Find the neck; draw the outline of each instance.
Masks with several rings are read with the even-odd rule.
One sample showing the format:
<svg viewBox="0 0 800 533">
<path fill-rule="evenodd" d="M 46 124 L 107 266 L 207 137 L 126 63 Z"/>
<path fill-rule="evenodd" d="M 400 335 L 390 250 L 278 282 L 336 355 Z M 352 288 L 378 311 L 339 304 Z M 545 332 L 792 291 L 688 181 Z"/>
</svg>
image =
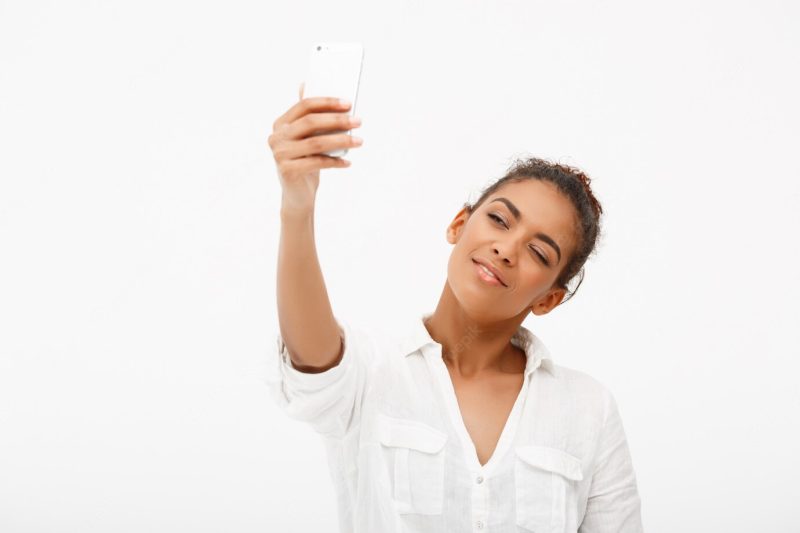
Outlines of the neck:
<svg viewBox="0 0 800 533">
<path fill-rule="evenodd" d="M 432 339 L 441 345 L 443 358 L 448 365 L 462 377 L 467 379 L 490 373 L 518 373 L 523 372 L 526 360 L 524 354 L 520 357 L 521 350 L 511 344 L 510 339 L 517 332 L 527 313 L 505 319 L 488 316 L 476 316 L 467 314 L 446 283 L 440 299 L 434 312 L 426 317 L 425 325 Z"/>
</svg>

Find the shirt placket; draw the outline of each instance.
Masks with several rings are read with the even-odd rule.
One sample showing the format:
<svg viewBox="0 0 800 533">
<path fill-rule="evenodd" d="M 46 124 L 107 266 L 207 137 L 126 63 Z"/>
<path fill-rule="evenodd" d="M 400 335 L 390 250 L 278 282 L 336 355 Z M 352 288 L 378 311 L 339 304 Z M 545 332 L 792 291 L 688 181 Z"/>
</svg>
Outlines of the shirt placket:
<svg viewBox="0 0 800 533">
<path fill-rule="evenodd" d="M 489 497 L 488 493 L 487 484 L 481 469 L 473 475 L 472 488 L 472 526 L 473 531 L 483 533 L 486 529 Z"/>
</svg>

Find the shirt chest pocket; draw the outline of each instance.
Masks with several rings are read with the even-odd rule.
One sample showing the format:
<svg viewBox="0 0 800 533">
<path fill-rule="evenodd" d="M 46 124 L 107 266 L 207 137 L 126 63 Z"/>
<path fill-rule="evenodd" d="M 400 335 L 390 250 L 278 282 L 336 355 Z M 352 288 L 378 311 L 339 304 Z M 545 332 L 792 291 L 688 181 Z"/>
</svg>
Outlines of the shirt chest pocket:
<svg viewBox="0 0 800 533">
<path fill-rule="evenodd" d="M 446 433 L 421 422 L 391 417 L 380 413 L 378 417 L 378 437 L 390 475 L 392 496 L 399 514 L 414 513 L 431 515 L 442 513 L 444 493 L 445 453 Z"/>
<path fill-rule="evenodd" d="M 564 533 L 566 528 L 567 514 L 574 502 L 577 487 L 575 482 L 583 479 L 580 459 L 556 448 L 533 445 L 526 445 L 515 448 L 515 464 L 514 468 L 515 480 L 516 525 L 524 530 L 539 533 Z"/>
</svg>

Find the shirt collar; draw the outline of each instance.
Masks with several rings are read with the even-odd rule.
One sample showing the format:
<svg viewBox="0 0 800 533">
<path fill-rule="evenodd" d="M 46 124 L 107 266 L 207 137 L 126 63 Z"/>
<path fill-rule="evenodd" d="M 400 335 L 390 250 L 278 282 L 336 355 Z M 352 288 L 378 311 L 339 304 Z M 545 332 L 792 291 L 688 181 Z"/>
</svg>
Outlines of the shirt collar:
<svg viewBox="0 0 800 533">
<path fill-rule="evenodd" d="M 540 338 L 524 326 L 520 325 L 517 331 L 511 338 L 511 342 L 525 351 L 527 358 L 525 373 L 526 377 L 533 373 L 540 365 L 552 375 L 558 377 L 559 373 L 549 351 Z M 410 355 L 428 344 L 439 344 L 433 340 L 422 320 L 432 316 L 433 312 L 427 311 L 416 315 L 407 334 L 402 340 L 402 352 L 404 356 Z"/>
</svg>

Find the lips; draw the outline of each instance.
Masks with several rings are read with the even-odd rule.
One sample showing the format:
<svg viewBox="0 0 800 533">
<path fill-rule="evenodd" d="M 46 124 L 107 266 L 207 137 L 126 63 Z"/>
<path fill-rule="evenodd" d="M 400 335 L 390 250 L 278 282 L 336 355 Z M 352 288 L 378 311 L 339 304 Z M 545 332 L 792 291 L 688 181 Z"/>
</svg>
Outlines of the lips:
<svg viewBox="0 0 800 533">
<path fill-rule="evenodd" d="M 502 285 L 508 287 L 504 280 L 499 271 L 491 262 L 484 260 L 480 258 L 477 258 L 472 261 L 483 266 L 489 270 L 497 279 Z"/>
</svg>

